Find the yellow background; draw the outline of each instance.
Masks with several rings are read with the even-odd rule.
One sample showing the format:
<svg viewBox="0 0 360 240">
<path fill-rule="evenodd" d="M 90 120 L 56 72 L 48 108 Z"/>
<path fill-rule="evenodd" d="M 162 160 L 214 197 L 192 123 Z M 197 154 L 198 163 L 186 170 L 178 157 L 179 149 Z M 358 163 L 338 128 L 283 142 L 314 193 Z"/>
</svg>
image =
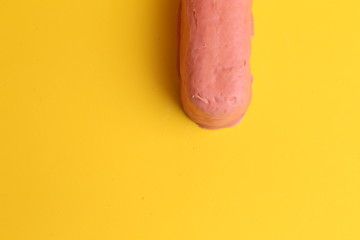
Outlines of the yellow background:
<svg viewBox="0 0 360 240">
<path fill-rule="evenodd" d="M 298 240 L 360 240 L 360 2 L 355 0 L 254 1 L 256 28 L 253 44 L 252 68 L 255 79 L 253 101 L 245 120 L 236 128 L 217 131 L 202 130 L 186 118 L 179 106 L 176 61 L 178 1 L 164 0 L 0 0 L 0 240 L 89 240 L 93 239 L 150 240 L 200 240 Z"/>
</svg>

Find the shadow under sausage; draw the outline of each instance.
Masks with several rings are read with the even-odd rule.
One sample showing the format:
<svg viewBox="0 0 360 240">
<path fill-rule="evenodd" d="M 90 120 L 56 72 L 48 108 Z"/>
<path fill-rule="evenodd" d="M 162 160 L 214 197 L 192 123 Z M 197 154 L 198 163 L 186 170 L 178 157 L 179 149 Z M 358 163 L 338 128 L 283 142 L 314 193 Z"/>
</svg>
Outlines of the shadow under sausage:
<svg viewBox="0 0 360 240">
<path fill-rule="evenodd" d="M 159 66 L 161 67 L 159 77 L 159 83 L 167 96 L 168 96 L 170 101 L 171 101 L 181 110 L 179 91 L 180 83 L 178 71 L 178 52 L 179 38 L 178 34 L 179 20 L 179 12 L 180 0 L 158 0 L 157 3 L 158 7 L 157 20 L 157 30 L 159 34 L 158 40 L 156 44 L 156 49 L 158 49 L 158 61 L 160 62 Z"/>
</svg>

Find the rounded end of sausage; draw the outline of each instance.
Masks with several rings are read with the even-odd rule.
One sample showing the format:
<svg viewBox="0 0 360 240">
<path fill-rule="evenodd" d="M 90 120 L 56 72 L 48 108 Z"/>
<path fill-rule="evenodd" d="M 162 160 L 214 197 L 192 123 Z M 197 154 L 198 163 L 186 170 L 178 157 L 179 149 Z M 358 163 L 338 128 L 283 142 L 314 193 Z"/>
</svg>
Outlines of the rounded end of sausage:
<svg viewBox="0 0 360 240">
<path fill-rule="evenodd" d="M 182 107 L 187 116 L 194 122 L 204 129 L 216 130 L 219 129 L 234 127 L 241 123 L 250 104 L 251 100 L 251 90 L 246 91 L 242 92 L 238 100 L 236 97 L 229 97 L 219 98 L 206 96 L 202 96 L 199 94 L 197 94 L 183 86 L 181 89 L 181 97 Z"/>
</svg>

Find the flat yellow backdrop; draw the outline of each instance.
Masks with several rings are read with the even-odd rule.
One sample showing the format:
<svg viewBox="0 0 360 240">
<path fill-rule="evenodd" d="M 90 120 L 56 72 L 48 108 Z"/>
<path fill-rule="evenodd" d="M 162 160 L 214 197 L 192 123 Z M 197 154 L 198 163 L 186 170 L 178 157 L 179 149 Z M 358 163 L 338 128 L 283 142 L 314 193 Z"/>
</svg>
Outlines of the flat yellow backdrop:
<svg viewBox="0 0 360 240">
<path fill-rule="evenodd" d="M 300 1 L 278 0 L 255 0 L 253 9 L 256 23 L 255 38 L 253 42 L 252 69 L 255 78 L 253 102 L 243 123 L 236 128 L 217 131 L 202 130 L 185 117 L 179 105 L 177 67 L 177 14 L 179 1 L 163 0 L 0 0 L 0 240 L 255 240 L 359 240 L 360 235 L 360 3 L 356 0 L 306 0 Z"/>
</svg>

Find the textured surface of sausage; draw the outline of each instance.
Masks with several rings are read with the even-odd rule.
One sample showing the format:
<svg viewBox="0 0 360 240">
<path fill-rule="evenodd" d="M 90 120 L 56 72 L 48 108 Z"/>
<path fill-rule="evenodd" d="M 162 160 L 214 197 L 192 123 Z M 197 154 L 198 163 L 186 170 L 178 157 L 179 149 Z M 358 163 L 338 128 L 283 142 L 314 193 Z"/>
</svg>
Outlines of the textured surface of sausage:
<svg viewBox="0 0 360 240">
<path fill-rule="evenodd" d="M 192 120 L 204 128 L 215 129 L 235 126 L 241 121 L 250 103 L 252 91 L 252 77 L 250 69 L 251 40 L 253 33 L 253 22 L 251 10 L 252 0 L 182 0 L 181 7 L 180 46 L 180 60 L 181 94 L 182 105 L 185 112 Z"/>
</svg>

